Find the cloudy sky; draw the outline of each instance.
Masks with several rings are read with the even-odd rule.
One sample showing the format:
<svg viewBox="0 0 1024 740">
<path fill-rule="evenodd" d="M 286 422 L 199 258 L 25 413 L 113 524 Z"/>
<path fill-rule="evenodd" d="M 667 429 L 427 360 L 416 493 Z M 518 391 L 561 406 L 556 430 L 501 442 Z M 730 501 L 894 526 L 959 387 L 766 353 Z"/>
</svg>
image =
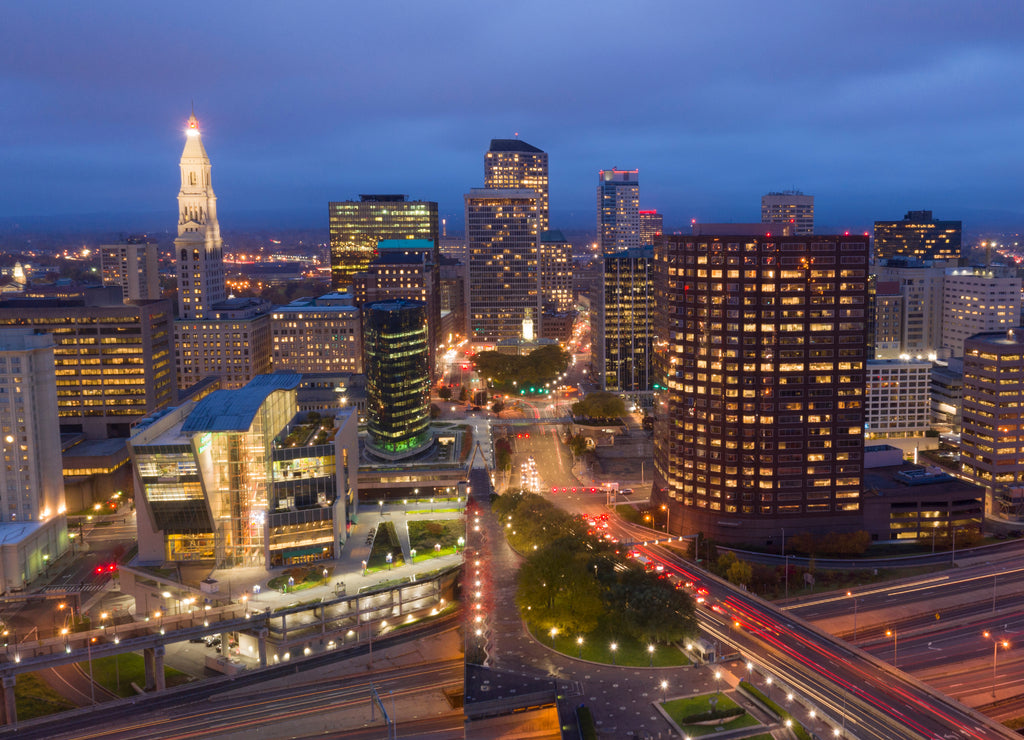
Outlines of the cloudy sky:
<svg viewBox="0 0 1024 740">
<path fill-rule="evenodd" d="M 875 219 L 900 218 L 908 209 L 931 209 L 941 218 L 963 218 L 966 231 L 1024 225 L 1024 4 L 1017 0 L 975 2 L 694 0 L 391 1 L 322 0 L 146 3 L 35 0 L 4 4 L 0 37 L 0 217 L 6 223 L 49 217 L 55 222 L 83 214 L 101 214 L 110 228 L 148 218 L 173 229 L 184 125 L 193 100 L 213 169 L 222 227 L 326 225 L 326 203 L 368 192 L 400 192 L 439 202 L 442 214 L 461 227 L 464 191 L 482 185 L 483 155 L 491 138 L 520 137 L 550 153 L 552 227 L 593 228 L 598 169 L 640 168 L 641 206 L 664 211 L 668 228 L 701 221 L 759 220 L 760 194 L 794 187 L 815 195 L 820 228 L 863 230 Z"/>
</svg>

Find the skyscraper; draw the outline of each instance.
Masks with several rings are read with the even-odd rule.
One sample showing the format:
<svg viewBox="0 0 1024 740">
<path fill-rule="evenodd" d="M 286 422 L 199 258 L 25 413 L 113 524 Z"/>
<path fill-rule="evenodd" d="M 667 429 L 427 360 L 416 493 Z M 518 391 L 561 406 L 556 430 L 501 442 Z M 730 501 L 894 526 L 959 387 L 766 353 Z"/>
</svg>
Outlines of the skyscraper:
<svg viewBox="0 0 1024 740">
<path fill-rule="evenodd" d="M 484 163 L 484 187 L 492 189 L 530 189 L 538 195 L 538 233 L 549 229 L 548 156 L 546 152 L 519 139 L 492 139 Z"/>
<path fill-rule="evenodd" d="M 540 311 L 539 249 L 540 196 L 532 189 L 473 189 L 465 196 L 467 249 L 469 282 L 468 338 L 472 342 L 494 342 L 520 336 L 524 320 L 529 319 L 539 323 Z"/>
<path fill-rule="evenodd" d="M 650 392 L 652 380 L 652 350 L 656 305 L 654 285 L 654 249 L 646 245 L 605 256 L 601 298 L 592 315 L 592 328 L 595 380 L 605 390 L 617 392 Z"/>
<path fill-rule="evenodd" d="M 216 198 L 212 189 L 210 160 L 203 145 L 196 117 L 191 114 L 186 131 L 186 143 L 180 160 L 181 186 L 178 196 L 178 235 L 175 241 L 175 251 L 177 263 L 179 319 L 199 319 L 206 318 L 212 305 L 225 299 L 225 289 L 222 244 L 216 210 Z"/>
<path fill-rule="evenodd" d="M 542 233 L 540 239 L 540 265 L 541 301 L 544 308 L 556 311 L 569 311 L 573 305 L 573 290 L 572 279 L 573 269 L 572 246 L 561 231 L 550 230 Z"/>
<path fill-rule="evenodd" d="M 375 451 L 388 457 L 403 457 L 422 449 L 430 442 L 429 386 L 430 378 L 427 345 L 426 304 L 420 301 L 394 300 L 369 304 L 364 307 L 364 338 L 368 428 L 371 444 Z"/>
<path fill-rule="evenodd" d="M 909 211 L 902 221 L 875 221 L 874 226 L 874 249 L 873 256 L 876 261 L 898 256 L 929 260 L 960 259 L 961 253 L 962 221 L 942 221 L 933 218 L 931 210 Z"/>
<path fill-rule="evenodd" d="M 683 532 L 701 532 L 720 541 L 778 545 L 781 533 L 849 531 L 859 529 L 863 460 L 868 238 L 829 236 L 797 237 L 723 235 L 665 236 L 655 248 L 659 305 L 655 350 L 657 380 L 655 414 L 653 503 L 669 505 L 673 525 Z"/>
<path fill-rule="evenodd" d="M 601 254 L 606 255 L 641 246 L 639 206 L 639 193 L 638 170 L 619 170 L 613 169 L 599 171 L 599 184 L 597 188 L 597 231 Z"/>
<path fill-rule="evenodd" d="M 348 288 L 355 273 L 364 271 L 377 254 L 378 243 L 383 240 L 423 239 L 432 241 L 435 246 L 439 243 L 437 202 L 428 201 L 410 201 L 404 194 L 362 194 L 359 201 L 329 202 L 332 290 L 344 290 Z"/>
<path fill-rule="evenodd" d="M 663 215 L 656 210 L 639 210 L 639 217 L 640 241 L 642 246 L 653 245 L 656 237 L 660 236 L 664 233 L 663 220 Z"/>
<path fill-rule="evenodd" d="M 761 197 L 761 215 L 763 224 L 786 223 L 791 223 L 793 227 L 791 233 L 797 236 L 806 236 L 814 234 L 814 195 L 804 195 L 800 190 L 788 190 L 779 192 L 771 192 Z"/>
</svg>

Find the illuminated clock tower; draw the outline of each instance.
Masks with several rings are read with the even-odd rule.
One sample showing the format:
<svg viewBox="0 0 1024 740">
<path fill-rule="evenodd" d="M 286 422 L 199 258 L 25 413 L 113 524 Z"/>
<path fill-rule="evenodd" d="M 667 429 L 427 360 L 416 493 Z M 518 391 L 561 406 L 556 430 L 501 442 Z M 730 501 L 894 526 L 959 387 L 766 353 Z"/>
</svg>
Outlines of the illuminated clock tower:
<svg viewBox="0 0 1024 740">
<path fill-rule="evenodd" d="M 179 319 L 201 319 L 210 317 L 211 306 L 226 299 L 221 237 L 216 212 L 216 200 L 211 183 L 211 164 L 202 142 L 197 120 L 193 113 L 189 118 L 184 149 L 180 160 L 181 186 L 178 196 L 179 216 L 177 237 L 175 241 L 175 258 L 177 262 Z"/>
</svg>

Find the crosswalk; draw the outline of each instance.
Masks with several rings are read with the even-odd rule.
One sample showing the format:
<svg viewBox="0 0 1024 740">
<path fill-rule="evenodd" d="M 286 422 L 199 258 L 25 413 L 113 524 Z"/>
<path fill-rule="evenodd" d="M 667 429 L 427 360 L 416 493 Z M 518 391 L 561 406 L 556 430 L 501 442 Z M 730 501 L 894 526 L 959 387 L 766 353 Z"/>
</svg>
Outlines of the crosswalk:
<svg viewBox="0 0 1024 740">
<path fill-rule="evenodd" d="M 53 593 L 76 592 L 80 593 L 89 592 L 95 592 L 105 590 L 106 585 L 101 583 L 92 583 L 90 584 L 68 584 L 63 586 L 55 585 L 50 585 L 43 588 L 43 593 Z"/>
</svg>

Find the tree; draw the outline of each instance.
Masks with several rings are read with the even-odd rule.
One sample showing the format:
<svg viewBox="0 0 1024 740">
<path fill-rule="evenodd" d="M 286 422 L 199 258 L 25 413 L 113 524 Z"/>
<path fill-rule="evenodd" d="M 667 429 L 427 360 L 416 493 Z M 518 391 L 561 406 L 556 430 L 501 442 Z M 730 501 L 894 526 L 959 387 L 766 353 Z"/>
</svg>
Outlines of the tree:
<svg viewBox="0 0 1024 740">
<path fill-rule="evenodd" d="M 644 641 L 673 642 L 681 640 L 697 633 L 692 597 L 682 589 L 677 589 L 669 582 L 638 567 L 626 568 L 609 593 L 609 605 L 611 612 L 619 617 L 619 627 L 629 634 Z"/>
<path fill-rule="evenodd" d="M 468 391 L 465 385 L 461 385 L 460 389 L 459 400 L 464 403 L 468 398 Z"/>
<path fill-rule="evenodd" d="M 626 409 L 624 401 L 615 394 L 603 391 L 598 391 L 589 394 L 572 405 L 571 409 L 573 416 L 591 419 L 614 419 L 625 415 Z"/>
<path fill-rule="evenodd" d="M 749 585 L 753 577 L 753 569 L 751 565 L 745 561 L 736 559 L 729 567 L 726 572 L 726 578 L 731 582 L 745 587 Z"/>
<path fill-rule="evenodd" d="M 585 436 L 580 433 L 569 437 L 567 443 L 570 451 L 575 459 L 580 457 L 586 452 L 588 448 Z"/>
<path fill-rule="evenodd" d="M 451 388 L 446 385 L 442 386 L 438 392 L 438 396 L 443 400 L 447 401 L 451 399 L 452 393 Z"/>
<path fill-rule="evenodd" d="M 492 404 L 492 411 L 497 414 L 500 414 L 502 410 L 503 412 L 504 406 L 503 402 L 500 399 L 496 399 Z"/>
</svg>

